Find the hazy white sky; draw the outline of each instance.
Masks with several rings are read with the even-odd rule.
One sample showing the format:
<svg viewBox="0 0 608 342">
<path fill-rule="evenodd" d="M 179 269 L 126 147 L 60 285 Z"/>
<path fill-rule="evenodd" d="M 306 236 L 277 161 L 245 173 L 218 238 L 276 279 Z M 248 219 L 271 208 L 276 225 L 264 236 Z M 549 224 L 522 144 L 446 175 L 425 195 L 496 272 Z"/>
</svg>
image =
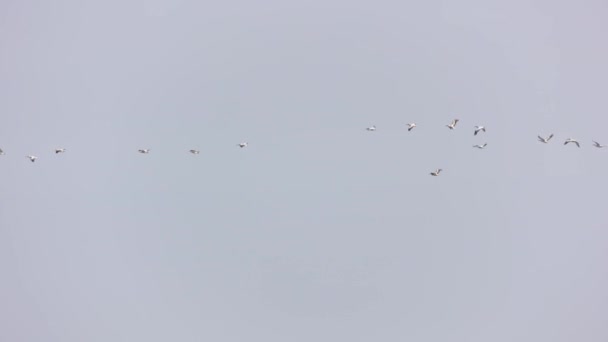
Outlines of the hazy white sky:
<svg viewBox="0 0 608 342">
<path fill-rule="evenodd" d="M 25 342 L 136 341 L 320 341 L 605 342 L 608 338 L 608 217 L 603 196 L 607 191 L 608 151 L 591 147 L 591 139 L 608 143 L 606 105 L 608 5 L 603 1 L 429 1 L 425 2 L 338 0 L 282 1 L 276 0 L 211 2 L 182 0 L 38 1 L 4 0 L 0 4 L 0 149 L 0 240 L 0 340 Z M 561 145 L 567 136 L 580 139 L 582 148 Z M 557 136 L 547 145 L 536 142 L 536 134 Z M 487 133 L 473 137 L 473 125 L 486 125 Z M 462 119 L 454 132 L 444 127 L 455 117 Z M 429 177 L 429 171 L 443 167 L 441 177 Z M 408 134 L 405 123 L 416 122 L 419 126 Z M 473 144 L 488 142 L 486 150 L 472 149 Z M 151 148 L 149 156 L 136 153 L 138 148 Z M 30 153 L 40 158 L 33 164 L 24 157 Z M 66 147 L 66 154 L 54 155 L 55 147 Z M 193 147 L 202 150 L 197 157 L 186 152 Z M 251 144 L 246 150 L 235 145 L 243 140 Z M 377 132 L 364 131 L 375 123 Z"/>
</svg>

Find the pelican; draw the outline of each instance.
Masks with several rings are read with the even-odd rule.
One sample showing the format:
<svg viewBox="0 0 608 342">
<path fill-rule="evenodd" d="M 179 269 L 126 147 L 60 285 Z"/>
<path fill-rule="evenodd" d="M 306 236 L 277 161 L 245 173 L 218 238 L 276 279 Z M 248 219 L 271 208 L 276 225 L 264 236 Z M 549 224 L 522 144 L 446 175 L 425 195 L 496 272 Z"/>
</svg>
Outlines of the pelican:
<svg viewBox="0 0 608 342">
<path fill-rule="evenodd" d="M 577 145 L 577 147 L 581 148 L 580 147 L 580 145 L 578 141 L 574 139 L 570 138 L 569 138 L 565 140 L 564 145 L 567 145 L 569 143 L 573 143 Z"/>
<path fill-rule="evenodd" d="M 194 149 L 189 150 L 190 153 L 195 154 L 199 154 L 200 152 L 201 151 Z"/>
<path fill-rule="evenodd" d="M 246 142 L 242 142 L 236 145 L 240 147 L 240 148 L 244 148 L 248 146 L 248 143 Z"/>
<path fill-rule="evenodd" d="M 151 151 L 148 149 L 139 149 L 138 152 L 143 154 L 147 154 Z"/>
<path fill-rule="evenodd" d="M 37 157 L 32 155 L 27 155 L 29 156 L 26 156 L 27 159 L 28 157 L 31 162 L 36 162 L 34 161 L 38 158 Z"/>
<path fill-rule="evenodd" d="M 598 148 L 603 148 L 607 146 L 608 145 L 602 145 L 598 142 L 597 141 L 593 141 L 593 145 Z"/>
<path fill-rule="evenodd" d="M 544 138 L 539 135 L 538 138 L 539 141 L 546 144 L 547 143 L 548 143 L 550 139 L 555 135 L 551 134 L 546 138 Z"/>
<path fill-rule="evenodd" d="M 433 176 L 438 176 L 442 170 L 443 169 L 438 169 L 432 172 L 430 172 L 430 175 Z"/>
<path fill-rule="evenodd" d="M 57 154 L 59 153 L 63 153 L 67 150 L 64 148 L 58 148 L 60 149 L 55 149 L 55 153 Z"/>
<path fill-rule="evenodd" d="M 455 119 L 448 125 L 445 126 L 447 127 L 451 130 L 453 130 L 458 122 L 459 120 L 460 119 Z"/>
<path fill-rule="evenodd" d="M 417 126 L 416 125 L 415 123 L 409 123 L 407 124 L 408 128 L 408 131 L 410 131 Z"/>
<path fill-rule="evenodd" d="M 486 128 L 483 126 L 475 126 L 474 135 L 476 135 L 481 131 L 486 132 Z"/>
<path fill-rule="evenodd" d="M 474 145 L 473 146 L 474 148 L 483 149 L 487 146 L 487 143 L 482 144 L 484 145 L 478 145 L 480 144 Z"/>
<path fill-rule="evenodd" d="M 374 131 L 376 130 L 376 126 L 374 125 L 371 126 L 366 128 L 367 131 Z"/>
</svg>

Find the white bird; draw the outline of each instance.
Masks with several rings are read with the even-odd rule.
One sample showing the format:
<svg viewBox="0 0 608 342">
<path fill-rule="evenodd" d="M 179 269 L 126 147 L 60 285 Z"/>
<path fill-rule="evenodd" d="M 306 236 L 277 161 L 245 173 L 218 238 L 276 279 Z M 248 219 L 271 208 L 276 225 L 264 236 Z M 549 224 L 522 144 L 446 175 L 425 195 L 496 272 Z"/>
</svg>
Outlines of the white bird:
<svg viewBox="0 0 608 342">
<path fill-rule="evenodd" d="M 374 131 L 376 130 L 376 126 L 374 125 L 371 126 L 366 128 L 367 131 Z"/>
<path fill-rule="evenodd" d="M 242 142 L 236 145 L 240 147 L 240 148 L 244 148 L 248 146 L 248 143 L 246 142 Z"/>
<path fill-rule="evenodd" d="M 555 135 L 551 134 L 546 138 L 544 138 L 539 135 L 538 138 L 539 141 L 545 143 L 545 144 L 549 142 L 549 140 Z"/>
<path fill-rule="evenodd" d="M 458 122 L 459 120 L 460 119 L 455 119 L 448 125 L 445 126 L 447 127 L 451 130 L 453 130 Z"/>
<path fill-rule="evenodd" d="M 580 147 L 580 145 L 578 141 L 574 139 L 570 138 L 569 138 L 565 140 L 564 145 L 567 145 L 569 143 L 573 143 L 577 145 L 577 147 L 581 148 Z"/>
<path fill-rule="evenodd" d="M 417 126 L 416 125 L 415 123 L 409 123 L 407 124 L 408 126 L 408 131 L 410 131 Z"/>
<path fill-rule="evenodd" d="M 59 153 L 63 153 L 67 150 L 64 148 L 58 148 L 60 149 L 55 149 L 55 153 L 57 154 Z"/>
<path fill-rule="evenodd" d="M 597 141 L 593 141 L 593 145 L 598 148 L 603 148 L 607 146 L 608 145 L 602 145 L 598 142 Z"/>
<path fill-rule="evenodd" d="M 474 135 L 476 135 L 481 131 L 486 132 L 486 128 L 483 126 L 475 126 Z"/>
<path fill-rule="evenodd" d="M 487 145 L 487 143 L 482 144 L 484 145 L 478 145 L 480 144 L 474 145 L 472 146 L 479 149 L 484 149 Z"/>
<path fill-rule="evenodd" d="M 194 149 L 189 150 L 190 153 L 195 154 L 199 154 L 200 152 L 201 151 Z"/>
<path fill-rule="evenodd" d="M 438 169 L 432 172 L 430 172 L 430 175 L 434 176 L 438 176 L 442 170 L 443 169 Z"/>
<path fill-rule="evenodd" d="M 151 151 L 148 149 L 139 149 L 138 152 L 143 154 L 147 154 Z"/>
<path fill-rule="evenodd" d="M 32 155 L 27 155 L 29 156 L 26 156 L 27 159 L 28 157 L 31 162 L 36 162 L 34 161 L 38 158 L 37 157 Z"/>
</svg>

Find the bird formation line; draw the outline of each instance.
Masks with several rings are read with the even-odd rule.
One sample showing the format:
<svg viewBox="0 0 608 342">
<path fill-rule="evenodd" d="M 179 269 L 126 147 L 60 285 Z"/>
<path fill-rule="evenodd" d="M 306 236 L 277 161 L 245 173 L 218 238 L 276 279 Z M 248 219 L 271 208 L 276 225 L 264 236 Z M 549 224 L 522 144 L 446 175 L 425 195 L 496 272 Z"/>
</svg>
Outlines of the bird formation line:
<svg viewBox="0 0 608 342">
<path fill-rule="evenodd" d="M 571 143 L 579 148 L 581 147 L 580 142 L 572 137 L 565 139 L 563 145 L 567 145 Z M 476 136 L 481 132 L 486 132 L 486 127 L 479 125 L 474 126 L 473 135 Z M 538 135 L 538 141 L 542 143 L 547 144 L 554 136 L 554 134 L 550 134 L 547 138 Z M 451 130 L 454 130 L 460 120 L 458 119 L 453 119 L 450 123 L 445 126 Z M 593 146 L 600 149 L 607 147 L 608 145 L 604 145 L 592 139 Z M 443 169 L 439 168 L 429 173 L 430 175 L 435 177 L 439 176 Z M 412 131 L 417 126 L 414 122 L 406 124 L 408 132 Z M 62 154 L 66 152 L 67 148 L 56 148 L 54 150 L 55 154 Z M 484 143 L 485 144 L 475 144 L 473 147 L 481 150 L 486 148 L 488 144 Z M 242 149 L 248 147 L 248 142 L 241 142 L 235 145 Z M 375 132 L 377 128 L 374 124 L 364 129 L 370 132 Z M 33 163 L 39 158 L 34 155 L 27 155 L 26 157 Z M 194 155 L 200 155 L 200 150 L 196 149 L 191 149 L 187 151 Z M 138 149 L 137 152 L 144 154 L 149 154 L 151 149 Z M 5 151 L 0 148 L 0 156 L 5 155 Z"/>
</svg>

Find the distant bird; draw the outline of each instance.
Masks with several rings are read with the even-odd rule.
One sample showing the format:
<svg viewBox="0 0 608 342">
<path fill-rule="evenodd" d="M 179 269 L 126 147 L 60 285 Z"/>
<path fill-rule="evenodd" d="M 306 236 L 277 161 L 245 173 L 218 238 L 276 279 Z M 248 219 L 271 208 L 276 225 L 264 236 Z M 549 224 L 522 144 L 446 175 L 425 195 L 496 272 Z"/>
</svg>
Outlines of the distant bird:
<svg viewBox="0 0 608 342">
<path fill-rule="evenodd" d="M 578 141 L 574 139 L 570 138 L 569 138 L 565 140 L 564 145 L 567 145 L 569 143 L 573 143 L 577 145 L 577 147 L 581 148 L 580 147 L 580 145 Z"/>
<path fill-rule="evenodd" d="M 430 172 L 430 175 L 433 176 L 438 176 L 442 170 L 443 169 L 438 169 L 432 172 Z"/>
<path fill-rule="evenodd" d="M 416 125 L 415 123 L 409 123 L 407 124 L 408 126 L 408 131 L 410 131 L 417 126 Z"/>
<path fill-rule="evenodd" d="M 593 141 L 593 145 L 598 148 L 603 148 L 607 146 L 608 145 L 602 145 L 598 142 L 597 141 Z M 1 151 L 0 149 L 0 153 L 1 155 Z"/>
<path fill-rule="evenodd" d="M 66 149 L 64 148 L 58 148 L 60 149 L 55 149 L 55 153 L 58 154 L 58 153 L 62 153 L 66 152 Z"/>
<path fill-rule="evenodd" d="M 189 150 L 190 153 L 195 154 L 199 154 L 200 152 L 201 151 L 194 149 Z"/>
<path fill-rule="evenodd" d="M 1 148 L 0 151 L 0 155 L 4 155 L 4 152 Z"/>
<path fill-rule="evenodd" d="M 147 154 L 151 151 L 148 149 L 139 149 L 138 152 L 143 154 Z"/>
<path fill-rule="evenodd" d="M 487 143 L 482 144 L 484 145 L 478 145 L 480 144 L 474 145 L 473 146 L 474 148 L 483 149 L 487 146 Z"/>
<path fill-rule="evenodd" d="M 32 155 L 27 155 L 29 156 L 26 156 L 27 159 L 28 157 L 31 162 L 36 162 L 34 161 L 38 158 L 37 157 Z"/>
<path fill-rule="evenodd" d="M 366 128 L 367 131 L 376 131 L 376 126 L 374 125 L 371 126 Z"/>
<path fill-rule="evenodd" d="M 459 119 L 455 119 L 448 125 L 445 126 L 447 127 L 451 130 L 453 130 L 458 122 L 459 122 Z"/>
<path fill-rule="evenodd" d="M 539 135 L 538 138 L 539 141 L 545 143 L 545 144 L 549 142 L 549 140 L 555 135 L 551 134 L 546 138 L 544 138 Z"/>
<path fill-rule="evenodd" d="M 236 145 L 240 147 L 240 148 L 244 148 L 248 146 L 248 143 L 246 142 L 242 142 Z"/>
<path fill-rule="evenodd" d="M 481 131 L 486 132 L 486 128 L 483 126 L 475 126 L 474 135 L 476 135 Z"/>
</svg>

